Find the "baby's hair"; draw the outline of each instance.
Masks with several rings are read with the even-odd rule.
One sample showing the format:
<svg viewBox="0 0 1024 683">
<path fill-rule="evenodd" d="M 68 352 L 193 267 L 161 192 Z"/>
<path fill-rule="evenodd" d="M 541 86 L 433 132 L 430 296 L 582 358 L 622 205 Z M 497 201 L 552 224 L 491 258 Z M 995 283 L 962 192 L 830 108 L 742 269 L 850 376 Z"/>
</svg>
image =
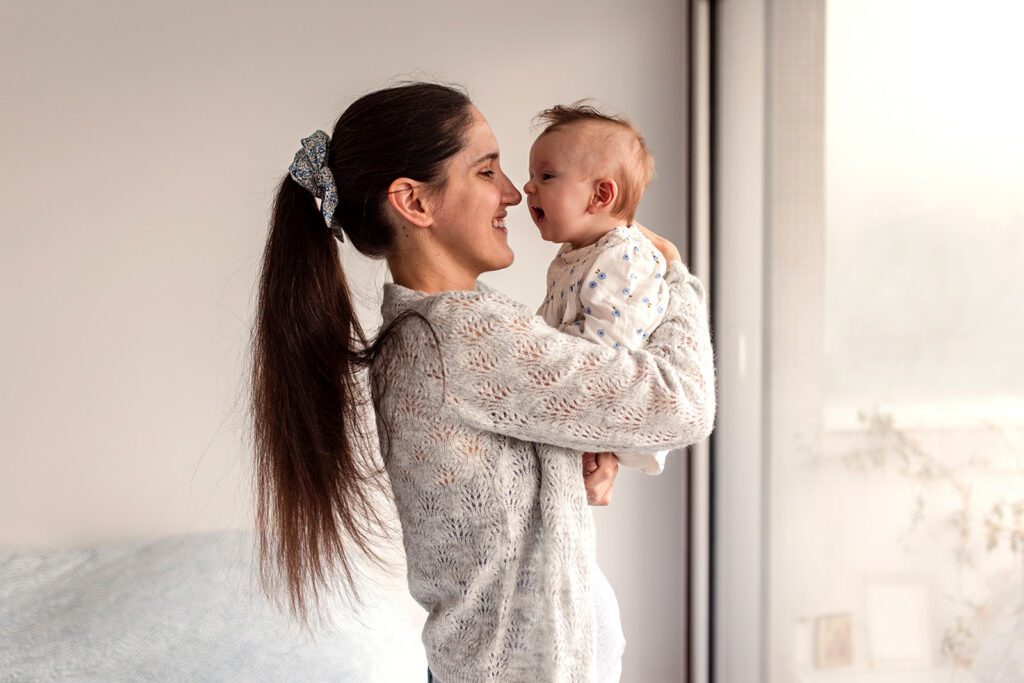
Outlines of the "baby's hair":
<svg viewBox="0 0 1024 683">
<path fill-rule="evenodd" d="M 535 118 L 535 122 L 546 125 L 538 137 L 576 125 L 591 123 L 610 126 L 630 134 L 629 148 L 633 163 L 621 162 L 617 179 L 619 187 L 619 196 L 611 210 L 612 216 L 621 217 L 632 223 L 637 208 L 644 193 L 654 176 L 654 159 L 643 136 L 633 124 L 623 117 L 606 114 L 586 103 L 585 99 L 576 101 L 569 105 L 557 105 L 541 112 Z"/>
</svg>

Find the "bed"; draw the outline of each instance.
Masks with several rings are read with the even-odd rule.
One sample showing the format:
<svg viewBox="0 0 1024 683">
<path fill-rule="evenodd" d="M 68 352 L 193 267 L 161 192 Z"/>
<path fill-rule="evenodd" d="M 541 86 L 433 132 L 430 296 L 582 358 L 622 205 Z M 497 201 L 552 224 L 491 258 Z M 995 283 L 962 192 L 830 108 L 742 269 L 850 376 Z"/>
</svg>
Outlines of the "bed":
<svg viewBox="0 0 1024 683">
<path fill-rule="evenodd" d="M 417 681 L 426 679 L 426 662 L 419 636 L 426 613 L 412 602 L 400 581 L 389 580 L 365 587 L 364 607 L 358 611 L 334 599 L 329 610 L 336 626 L 311 639 L 264 600 L 254 586 L 251 532 L 247 531 L 219 531 L 47 552 L 0 552 L 0 681 Z"/>
</svg>

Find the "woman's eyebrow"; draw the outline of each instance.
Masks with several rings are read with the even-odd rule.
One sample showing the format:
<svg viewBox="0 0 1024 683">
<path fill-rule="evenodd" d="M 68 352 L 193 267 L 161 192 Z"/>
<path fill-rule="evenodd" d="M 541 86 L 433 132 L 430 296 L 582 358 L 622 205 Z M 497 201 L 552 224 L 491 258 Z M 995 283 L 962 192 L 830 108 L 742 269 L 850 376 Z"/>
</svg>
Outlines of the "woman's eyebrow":
<svg viewBox="0 0 1024 683">
<path fill-rule="evenodd" d="M 473 166 L 474 165 L 478 164 L 486 160 L 495 160 L 499 158 L 499 152 L 491 152 L 486 154 L 473 162 Z"/>
</svg>

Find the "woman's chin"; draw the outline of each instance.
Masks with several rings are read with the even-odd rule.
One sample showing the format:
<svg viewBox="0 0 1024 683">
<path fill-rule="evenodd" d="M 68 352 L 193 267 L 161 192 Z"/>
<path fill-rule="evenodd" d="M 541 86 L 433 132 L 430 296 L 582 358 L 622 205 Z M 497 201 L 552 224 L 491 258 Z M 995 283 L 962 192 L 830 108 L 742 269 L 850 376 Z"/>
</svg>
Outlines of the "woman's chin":
<svg viewBox="0 0 1024 683">
<path fill-rule="evenodd" d="M 510 266 L 514 262 L 515 255 L 511 248 L 505 244 L 503 249 L 497 251 L 489 261 L 489 271 L 501 270 Z"/>
<path fill-rule="evenodd" d="M 509 267 L 514 261 L 515 255 L 511 247 L 507 247 L 507 256 L 502 260 L 502 264 L 496 269 L 503 269 Z"/>
</svg>

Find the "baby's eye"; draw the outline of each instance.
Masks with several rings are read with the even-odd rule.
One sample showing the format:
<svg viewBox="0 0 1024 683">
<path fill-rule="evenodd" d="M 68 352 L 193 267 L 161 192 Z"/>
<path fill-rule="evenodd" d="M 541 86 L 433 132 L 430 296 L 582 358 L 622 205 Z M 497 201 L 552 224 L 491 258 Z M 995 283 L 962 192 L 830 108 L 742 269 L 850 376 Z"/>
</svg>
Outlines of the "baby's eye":
<svg viewBox="0 0 1024 683">
<path fill-rule="evenodd" d="M 541 176 L 543 180 L 546 180 L 554 177 L 554 175 L 549 173 L 543 173 Z"/>
</svg>

